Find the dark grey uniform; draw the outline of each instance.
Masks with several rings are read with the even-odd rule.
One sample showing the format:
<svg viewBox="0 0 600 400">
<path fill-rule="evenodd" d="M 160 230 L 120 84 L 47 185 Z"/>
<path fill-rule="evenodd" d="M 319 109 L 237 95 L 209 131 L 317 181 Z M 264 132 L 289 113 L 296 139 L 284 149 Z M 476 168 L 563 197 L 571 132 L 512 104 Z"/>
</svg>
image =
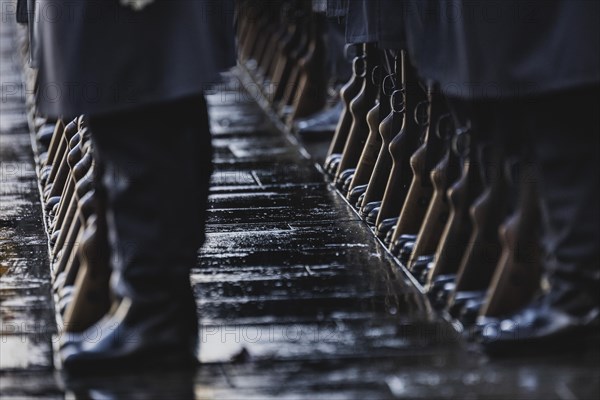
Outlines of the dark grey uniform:
<svg viewBox="0 0 600 400">
<path fill-rule="evenodd" d="M 108 362 L 113 368 L 127 359 L 165 356 L 164 349 L 180 363 L 187 363 L 197 342 L 197 320 L 195 303 L 189 280 L 189 270 L 196 265 L 197 251 L 204 239 L 204 219 L 211 167 L 211 143 L 206 103 L 202 91 L 217 82 L 221 70 L 233 65 L 233 10 L 230 2 L 213 0 L 156 0 L 139 12 L 123 6 L 116 0 L 43 0 L 37 3 L 35 26 L 39 48 L 38 102 L 39 112 L 47 116 L 68 118 L 82 113 L 87 115 L 94 143 L 97 179 L 98 226 L 107 225 L 112 270 L 111 287 L 114 296 L 126 310 L 110 314 L 89 330 L 107 332 L 97 343 L 89 344 L 77 337 L 62 342 L 61 357 L 65 368 L 75 370 Z"/>
<path fill-rule="evenodd" d="M 587 0 L 485 1 L 461 0 L 430 0 L 424 1 L 407 0 L 398 2 L 403 3 L 408 39 L 408 49 L 419 72 L 422 76 L 436 80 L 447 95 L 465 98 L 482 98 L 495 99 L 544 93 L 598 83 L 600 79 L 600 36 L 598 30 L 598 18 L 600 14 L 600 2 Z"/>
<path fill-rule="evenodd" d="M 402 0 L 330 0 L 328 4 L 328 16 L 346 17 L 346 43 L 372 43 L 377 42 L 382 49 L 401 49 L 405 48 L 404 20 L 403 16 L 404 4 Z"/>
<path fill-rule="evenodd" d="M 346 14 L 346 42 L 351 44 L 362 43 L 372 43 L 377 42 L 378 36 L 380 0 L 348 0 Z"/>
<path fill-rule="evenodd" d="M 117 0 L 42 0 L 37 3 L 36 20 L 40 48 L 39 59 L 38 105 L 40 112 L 46 115 L 71 117 L 80 114 L 108 113 L 125 109 L 199 94 L 218 79 L 218 72 L 234 64 L 233 35 L 233 7 L 231 2 L 210 0 L 156 0 L 140 12 L 121 6 Z"/>
<path fill-rule="evenodd" d="M 543 338 L 563 338 L 598 318 L 600 275 L 599 243 L 600 237 L 599 187 L 598 182 L 599 156 L 600 60 L 600 3 L 596 1 L 578 0 L 510 1 L 429 0 L 404 2 L 408 49 L 421 77 L 439 82 L 442 90 L 453 103 L 475 102 L 490 111 L 492 120 L 501 121 L 504 133 L 532 146 L 533 160 L 538 165 L 541 196 L 545 219 L 543 243 L 548 257 L 545 264 L 550 290 L 528 307 L 510 317 L 513 323 L 483 334 L 492 346 L 529 340 L 541 342 Z M 488 118 L 473 113 L 465 117 L 474 120 Z"/>
</svg>

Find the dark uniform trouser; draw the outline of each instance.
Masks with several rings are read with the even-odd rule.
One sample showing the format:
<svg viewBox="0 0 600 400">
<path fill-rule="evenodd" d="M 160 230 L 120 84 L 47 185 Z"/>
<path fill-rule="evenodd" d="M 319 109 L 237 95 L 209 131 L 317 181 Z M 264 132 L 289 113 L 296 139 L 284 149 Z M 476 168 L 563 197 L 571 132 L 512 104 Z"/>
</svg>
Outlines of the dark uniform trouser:
<svg viewBox="0 0 600 400">
<path fill-rule="evenodd" d="M 599 255 L 600 237 L 599 155 L 600 151 L 600 118 L 597 111 L 600 106 L 600 92 L 598 86 L 567 91 L 560 94 L 541 97 L 526 105 L 532 115 L 525 115 L 524 130 L 533 134 L 533 150 L 540 173 L 540 189 L 543 215 L 546 225 L 544 230 L 543 245 L 549 257 L 544 263 L 552 281 L 577 286 L 581 292 L 589 292 L 591 302 L 599 304 L 600 274 L 600 259 Z M 579 302 L 586 301 L 582 298 L 572 302 L 566 298 L 559 300 L 568 307 L 578 308 Z"/>
<path fill-rule="evenodd" d="M 588 87 L 543 95 L 503 100 L 488 100 L 472 102 L 454 99 L 450 103 L 456 114 L 463 114 L 457 119 L 461 124 L 469 113 L 472 118 L 474 132 L 497 144 L 501 142 L 511 154 L 521 153 L 527 162 L 534 162 L 538 174 L 543 220 L 543 234 L 541 241 L 546 254 L 544 265 L 549 282 L 554 287 L 553 294 L 556 306 L 575 312 L 586 309 L 591 305 L 599 305 L 600 273 L 599 245 L 600 241 L 600 212 L 599 179 L 600 125 L 597 111 L 600 107 L 599 87 Z M 578 299 L 572 296 L 578 292 Z"/>
<path fill-rule="evenodd" d="M 117 114 L 90 117 L 89 121 L 99 164 L 98 190 L 104 197 L 113 277 L 110 288 L 117 297 L 147 298 L 169 300 L 179 290 L 182 295 L 189 295 L 189 270 L 197 263 L 197 251 L 204 241 L 204 220 L 211 168 L 211 142 L 206 102 L 202 96 L 167 103 L 163 103 Z"/>
</svg>

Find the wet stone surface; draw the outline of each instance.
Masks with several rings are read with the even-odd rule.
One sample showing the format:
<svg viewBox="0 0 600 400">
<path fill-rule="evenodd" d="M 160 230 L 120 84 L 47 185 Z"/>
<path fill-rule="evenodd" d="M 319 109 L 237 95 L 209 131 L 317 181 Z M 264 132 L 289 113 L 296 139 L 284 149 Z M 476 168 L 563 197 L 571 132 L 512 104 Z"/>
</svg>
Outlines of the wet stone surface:
<svg viewBox="0 0 600 400">
<path fill-rule="evenodd" d="M 51 336 L 55 331 L 51 299 L 47 241 L 44 232 L 31 143 L 25 116 L 25 105 L 22 98 L 9 95 L 21 80 L 20 71 L 15 63 L 16 45 L 12 39 L 11 27 L 3 22 L 0 29 L 0 65 L 2 84 L 0 107 L 0 336 L 0 367 L 3 371 L 48 369 L 51 365 Z"/>
<path fill-rule="evenodd" d="M 51 343 L 55 327 L 49 285 L 47 250 L 23 99 L 9 95 L 3 103 L 0 142 L 2 185 L 0 192 L 0 313 L 1 319 L 0 390 L 3 398 L 33 398 L 280 399 L 490 398 L 596 399 L 599 391 L 598 345 L 585 354 L 554 355 L 490 361 L 462 339 L 451 325 L 432 312 L 429 303 L 374 239 L 368 228 L 326 183 L 316 167 L 281 133 L 276 131 L 236 80 L 231 78 L 208 96 L 215 146 L 215 169 L 209 201 L 207 239 L 192 275 L 199 311 L 202 368 L 191 374 L 167 372 L 98 376 L 70 380 L 51 369 Z M 20 80 L 14 60 L 14 25 L 2 24 L 2 80 Z"/>
</svg>

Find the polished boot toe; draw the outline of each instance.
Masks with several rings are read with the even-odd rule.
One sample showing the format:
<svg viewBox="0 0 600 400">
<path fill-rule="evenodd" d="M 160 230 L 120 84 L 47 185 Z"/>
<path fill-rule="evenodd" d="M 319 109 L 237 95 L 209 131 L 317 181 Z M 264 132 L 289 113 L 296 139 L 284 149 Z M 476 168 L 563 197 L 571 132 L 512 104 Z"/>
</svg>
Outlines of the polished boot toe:
<svg viewBox="0 0 600 400">
<path fill-rule="evenodd" d="M 51 172 L 52 167 L 47 165 L 40 170 L 39 180 L 43 188 L 44 187 L 45 187 Z"/>
<path fill-rule="evenodd" d="M 326 160 L 324 164 L 324 169 L 327 174 L 331 177 L 335 176 L 336 173 L 341 159 L 341 154 L 336 153 L 329 156 Z"/>
<path fill-rule="evenodd" d="M 399 255 L 402 248 L 408 241 L 416 241 L 417 237 L 417 235 L 408 234 L 404 234 L 397 238 L 391 245 L 391 251 L 394 255 L 398 256 Z"/>
<path fill-rule="evenodd" d="M 60 203 L 61 197 L 59 196 L 51 196 L 53 197 L 49 197 L 46 203 L 45 208 L 46 212 L 49 213 L 51 212 L 56 205 Z"/>
<path fill-rule="evenodd" d="M 530 351 L 538 352 L 543 351 L 558 351 L 562 349 L 569 349 L 576 345 L 582 345 L 586 343 L 585 338 L 598 335 L 600 308 L 596 306 L 583 315 L 577 316 L 571 314 L 557 308 L 533 304 L 507 318 L 499 318 L 481 317 L 477 319 L 479 338 L 484 350 L 490 354 L 503 355 L 508 355 L 516 352 L 520 353 Z"/>
<path fill-rule="evenodd" d="M 362 209 L 362 207 L 366 193 L 367 192 L 365 192 L 361 194 L 355 204 L 355 209 L 360 210 Z M 360 212 L 359 213 L 360 215 Z"/>
<path fill-rule="evenodd" d="M 390 229 L 386 235 L 383 241 L 387 248 L 395 255 L 392 250 L 393 250 L 393 248 L 392 241 L 395 234 L 395 229 L 397 228 L 393 227 L 395 228 Z"/>
<path fill-rule="evenodd" d="M 407 265 L 409 261 L 413 251 L 416 242 L 409 239 L 406 239 L 398 255 L 399 259 L 403 265 Z"/>
<path fill-rule="evenodd" d="M 36 134 L 36 138 L 38 143 L 43 151 L 47 151 L 51 141 L 55 128 L 54 124 L 46 124 L 41 127 Z"/>
<path fill-rule="evenodd" d="M 389 231 L 394 228 L 397 224 L 398 220 L 398 218 L 387 218 L 389 219 L 385 219 L 377 226 L 376 230 L 376 234 L 379 239 L 383 240 Z"/>
<path fill-rule="evenodd" d="M 462 309 L 458 318 L 463 326 L 471 326 L 475 324 L 478 316 L 481 309 L 485 303 L 485 296 L 475 299 L 468 300 L 464 305 Z"/>
<path fill-rule="evenodd" d="M 352 205 L 356 205 L 360 196 L 364 194 L 366 192 L 368 185 L 358 185 L 353 188 L 348 194 L 347 198 L 348 202 Z"/>
<path fill-rule="evenodd" d="M 153 304 L 154 303 L 142 304 L 124 298 L 115 310 L 96 324 L 80 334 L 68 334 L 61 343 L 59 352 L 62 367 L 69 372 L 80 372 L 126 368 L 143 368 L 155 366 L 184 367 L 193 367 L 198 363 L 195 356 L 197 344 L 197 325 L 195 313 L 191 314 L 192 306 L 187 309 L 177 302 Z"/>
<path fill-rule="evenodd" d="M 428 296 L 430 299 L 434 308 L 439 309 L 444 308 L 446 305 L 450 294 L 455 290 L 455 286 L 456 274 L 448 274 L 446 275 L 440 275 L 434 278 L 429 288 L 428 292 Z"/>
<path fill-rule="evenodd" d="M 423 256 L 419 256 L 412 266 L 411 272 L 420 283 L 424 284 L 428 281 L 430 272 L 433 268 L 435 266 L 434 261 L 435 256 L 431 255 L 425 255 Z"/>
<path fill-rule="evenodd" d="M 343 183 L 343 184 L 340 190 L 344 196 L 347 196 L 349 192 L 351 184 L 354 178 L 354 171 L 353 169 L 353 174 L 347 177 Z"/>
<path fill-rule="evenodd" d="M 362 206 L 362 207 L 359 214 L 361 218 L 367 220 L 372 212 L 373 210 L 377 208 L 377 213 L 382 203 L 381 201 L 376 201 L 374 202 L 370 202 Z M 371 224 L 367 221 L 366 222 L 373 226 L 375 222 L 374 220 Z M 375 214 L 375 220 L 377 216 Z"/>
<path fill-rule="evenodd" d="M 343 109 L 343 105 L 341 101 L 334 106 L 302 120 L 298 120 L 294 125 L 294 129 L 297 134 L 306 138 L 311 138 L 317 135 L 321 137 L 325 134 L 333 134 L 339 121 L 340 115 Z"/>
<path fill-rule="evenodd" d="M 464 308 L 468 302 L 474 300 L 479 301 L 485 297 L 486 291 L 475 290 L 471 291 L 465 291 L 457 291 L 454 295 L 449 306 L 448 310 L 451 316 L 458 319 L 463 312 Z"/>
<path fill-rule="evenodd" d="M 345 184 L 348 178 L 353 176 L 355 172 L 355 169 L 347 169 L 343 171 L 342 171 L 336 179 L 335 185 L 337 189 L 341 190 Z"/>
</svg>

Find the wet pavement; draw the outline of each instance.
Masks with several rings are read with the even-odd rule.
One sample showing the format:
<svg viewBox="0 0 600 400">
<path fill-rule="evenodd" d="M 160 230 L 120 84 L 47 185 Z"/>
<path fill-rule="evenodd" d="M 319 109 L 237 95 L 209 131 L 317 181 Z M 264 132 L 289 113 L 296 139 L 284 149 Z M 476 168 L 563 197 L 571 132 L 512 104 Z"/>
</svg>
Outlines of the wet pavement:
<svg viewBox="0 0 600 400">
<path fill-rule="evenodd" d="M 46 242 L 22 91 L 9 89 L 8 83 L 20 82 L 13 25 L 3 20 L 1 36 L 2 96 L 0 122 L 1 189 L 0 194 L 0 367 L 0 395 L 4 398 L 67 398 L 246 399 L 280 398 L 287 399 L 474 398 L 597 399 L 600 382 L 598 343 L 581 353 L 490 360 L 462 338 L 453 325 L 433 312 L 426 298 L 373 237 L 368 228 L 335 191 L 331 189 L 304 149 L 275 127 L 233 76 L 208 96 L 214 136 L 215 166 L 209 202 L 207 239 L 192 275 L 198 306 L 202 367 L 193 374 L 162 372 L 69 380 L 52 370 L 51 342 L 55 329 Z M 326 142 L 310 144 L 312 150 L 328 146 Z"/>
</svg>

